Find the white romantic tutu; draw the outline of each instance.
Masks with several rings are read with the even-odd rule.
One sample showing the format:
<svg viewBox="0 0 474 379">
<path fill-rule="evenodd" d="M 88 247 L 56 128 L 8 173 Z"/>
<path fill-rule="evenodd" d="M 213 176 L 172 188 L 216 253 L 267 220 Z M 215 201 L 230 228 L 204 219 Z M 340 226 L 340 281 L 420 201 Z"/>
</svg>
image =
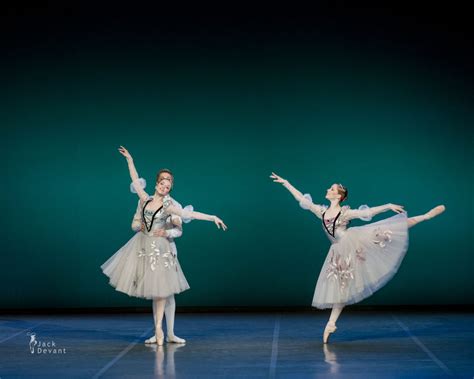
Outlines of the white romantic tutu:
<svg viewBox="0 0 474 379">
<path fill-rule="evenodd" d="M 149 299 L 157 297 L 163 298 L 171 295 L 180 293 L 190 288 L 188 283 L 181 269 L 180 265 L 176 256 L 171 249 L 170 243 L 166 238 L 149 236 L 139 231 L 120 249 L 101 266 L 102 272 L 110 278 L 109 283 L 118 291 L 123 292 L 130 296 Z"/>
<path fill-rule="evenodd" d="M 337 241 L 332 244 L 318 279 L 313 299 L 312 306 L 322 309 L 332 308 L 334 304 L 351 304 L 356 303 L 368 297 L 387 283 L 397 272 L 408 248 L 408 229 L 406 213 L 401 213 L 392 217 L 373 223 L 358 227 L 348 228 Z"/>
</svg>

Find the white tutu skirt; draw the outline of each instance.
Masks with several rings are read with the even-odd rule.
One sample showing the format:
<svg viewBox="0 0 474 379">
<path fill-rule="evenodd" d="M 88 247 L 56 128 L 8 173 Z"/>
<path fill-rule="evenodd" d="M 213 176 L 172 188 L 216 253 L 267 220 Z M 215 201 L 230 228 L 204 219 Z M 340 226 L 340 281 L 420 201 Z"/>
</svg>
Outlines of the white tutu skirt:
<svg viewBox="0 0 474 379">
<path fill-rule="evenodd" d="M 356 303 L 370 296 L 376 291 L 385 285 L 397 272 L 408 248 L 408 229 L 406 213 L 401 213 L 392 217 L 373 223 L 358 227 L 348 228 L 340 239 L 332 244 L 318 279 L 312 303 L 313 307 L 321 309 L 332 308 L 334 304 L 351 304 Z"/>
<path fill-rule="evenodd" d="M 166 238 L 149 236 L 139 231 L 119 250 L 103 264 L 101 266 L 102 272 L 110 278 L 109 283 L 118 291 L 125 293 L 130 296 L 149 299 L 158 297 L 163 298 L 171 295 L 180 293 L 190 288 L 181 268 L 177 258 L 173 253 L 169 242 Z"/>
</svg>

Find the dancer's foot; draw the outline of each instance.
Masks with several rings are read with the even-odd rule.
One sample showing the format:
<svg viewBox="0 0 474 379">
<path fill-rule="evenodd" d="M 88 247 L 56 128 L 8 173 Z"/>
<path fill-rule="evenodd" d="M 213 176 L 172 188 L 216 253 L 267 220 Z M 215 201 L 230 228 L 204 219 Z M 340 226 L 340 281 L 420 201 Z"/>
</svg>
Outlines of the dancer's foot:
<svg viewBox="0 0 474 379">
<path fill-rule="evenodd" d="M 167 338 L 167 342 L 172 343 L 181 344 L 185 344 L 186 342 L 186 340 L 182 338 L 178 337 L 175 335 L 168 335 Z"/>
<path fill-rule="evenodd" d="M 156 344 L 156 337 L 154 334 L 153 336 L 145 340 L 145 344 Z"/>
<path fill-rule="evenodd" d="M 325 328 L 323 335 L 323 342 L 324 344 L 328 343 L 329 338 L 330 334 L 335 332 L 337 329 L 336 325 L 334 324 L 330 324 L 328 323 Z"/>
<path fill-rule="evenodd" d="M 174 336 L 167 336 L 167 342 L 172 343 L 181 344 L 185 344 L 186 342 L 186 340 L 177 336 L 173 335 Z M 145 344 L 156 344 L 157 340 L 156 336 L 154 334 L 153 336 L 145 340 Z"/>
<path fill-rule="evenodd" d="M 440 205 L 436 207 L 435 207 L 425 214 L 425 217 L 427 220 L 433 218 L 437 216 L 445 211 L 445 207 L 444 205 Z"/>
<path fill-rule="evenodd" d="M 160 328 L 158 331 L 158 329 L 155 331 L 156 343 L 158 346 L 162 346 L 164 343 L 164 334 L 162 330 Z"/>
</svg>

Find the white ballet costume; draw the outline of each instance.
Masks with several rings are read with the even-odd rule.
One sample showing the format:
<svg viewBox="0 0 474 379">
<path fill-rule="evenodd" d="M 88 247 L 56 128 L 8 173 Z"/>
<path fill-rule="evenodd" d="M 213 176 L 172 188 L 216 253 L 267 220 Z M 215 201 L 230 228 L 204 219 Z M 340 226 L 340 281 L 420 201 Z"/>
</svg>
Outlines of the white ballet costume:
<svg viewBox="0 0 474 379">
<path fill-rule="evenodd" d="M 357 218 L 367 221 L 371 221 L 371 212 L 369 207 L 363 205 L 358 209 L 352 209 L 348 206 L 343 206 L 338 215 L 330 219 L 325 219 L 326 206 L 314 204 L 309 194 L 305 194 L 300 206 L 305 209 L 311 210 L 322 222 L 323 229 L 331 242 L 331 246 L 318 278 L 311 306 L 321 309 L 333 308 L 333 306 L 354 304 L 370 296 L 376 291 L 385 285 L 396 273 L 407 251 L 408 245 L 408 226 L 406 213 L 401 213 L 380 221 L 361 226 L 348 228 L 351 219 Z"/>
<path fill-rule="evenodd" d="M 166 298 L 172 295 L 180 293 L 190 288 L 178 261 L 176 248 L 172 239 L 172 231 L 167 231 L 168 238 L 164 237 L 157 237 L 153 235 L 156 229 L 166 229 L 167 220 L 172 215 L 167 210 L 170 205 L 179 210 L 182 217 L 186 212 L 177 202 L 168 195 L 163 198 L 163 206 L 155 211 L 146 210 L 148 203 L 154 198 L 150 196 L 146 202 L 139 202 L 139 207 L 145 228 L 137 233 L 121 248 L 101 266 L 103 273 L 109 277 L 109 283 L 118 291 L 125 293 L 130 296 L 149 299 L 158 298 Z"/>
</svg>

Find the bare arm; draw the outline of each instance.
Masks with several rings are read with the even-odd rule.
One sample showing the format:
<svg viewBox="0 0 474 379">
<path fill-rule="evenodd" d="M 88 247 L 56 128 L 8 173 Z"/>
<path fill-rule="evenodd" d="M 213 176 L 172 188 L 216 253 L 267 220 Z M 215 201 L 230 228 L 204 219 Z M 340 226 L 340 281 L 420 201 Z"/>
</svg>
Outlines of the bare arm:
<svg viewBox="0 0 474 379">
<path fill-rule="evenodd" d="M 200 212 L 194 211 L 185 210 L 180 208 L 173 205 L 169 205 L 166 209 L 168 213 L 177 215 L 180 217 L 188 219 L 194 219 L 214 222 L 220 230 L 221 226 L 224 231 L 228 228 L 221 219 L 215 215 L 211 215 Z"/>
<path fill-rule="evenodd" d="M 129 152 L 128 153 L 127 149 L 122 146 L 120 146 L 119 151 L 126 159 L 127 160 L 130 176 L 134 187 L 139 197 L 143 202 L 147 200 L 149 196 L 140 185 L 139 182 L 139 176 L 135 167 L 133 159 Z"/>
<path fill-rule="evenodd" d="M 376 215 L 390 210 L 394 211 L 395 213 L 399 213 L 404 212 L 403 206 L 398 205 L 390 203 L 384 205 L 373 207 L 365 207 L 364 209 L 358 208 L 360 209 L 351 209 L 346 212 L 346 217 L 349 219 L 360 218 L 369 222 L 371 218 Z"/>
<path fill-rule="evenodd" d="M 282 178 L 276 174 L 272 172 L 271 178 L 272 178 L 274 182 L 282 184 L 294 197 L 298 202 L 300 202 L 305 199 L 304 198 L 303 194 L 293 186 L 286 180 Z"/>
<path fill-rule="evenodd" d="M 309 195 L 304 195 L 287 181 L 276 174 L 272 172 L 270 178 L 274 179 L 274 182 L 282 184 L 293 196 L 300 204 L 304 209 L 308 209 L 312 212 L 318 217 L 321 218 L 324 210 L 322 206 L 313 203 Z"/>
<path fill-rule="evenodd" d="M 372 216 L 374 216 L 380 213 L 387 212 L 385 211 L 391 210 L 397 213 L 401 213 L 403 210 L 403 206 L 402 206 L 389 203 L 381 206 L 373 207 L 369 208 Z"/>
</svg>

